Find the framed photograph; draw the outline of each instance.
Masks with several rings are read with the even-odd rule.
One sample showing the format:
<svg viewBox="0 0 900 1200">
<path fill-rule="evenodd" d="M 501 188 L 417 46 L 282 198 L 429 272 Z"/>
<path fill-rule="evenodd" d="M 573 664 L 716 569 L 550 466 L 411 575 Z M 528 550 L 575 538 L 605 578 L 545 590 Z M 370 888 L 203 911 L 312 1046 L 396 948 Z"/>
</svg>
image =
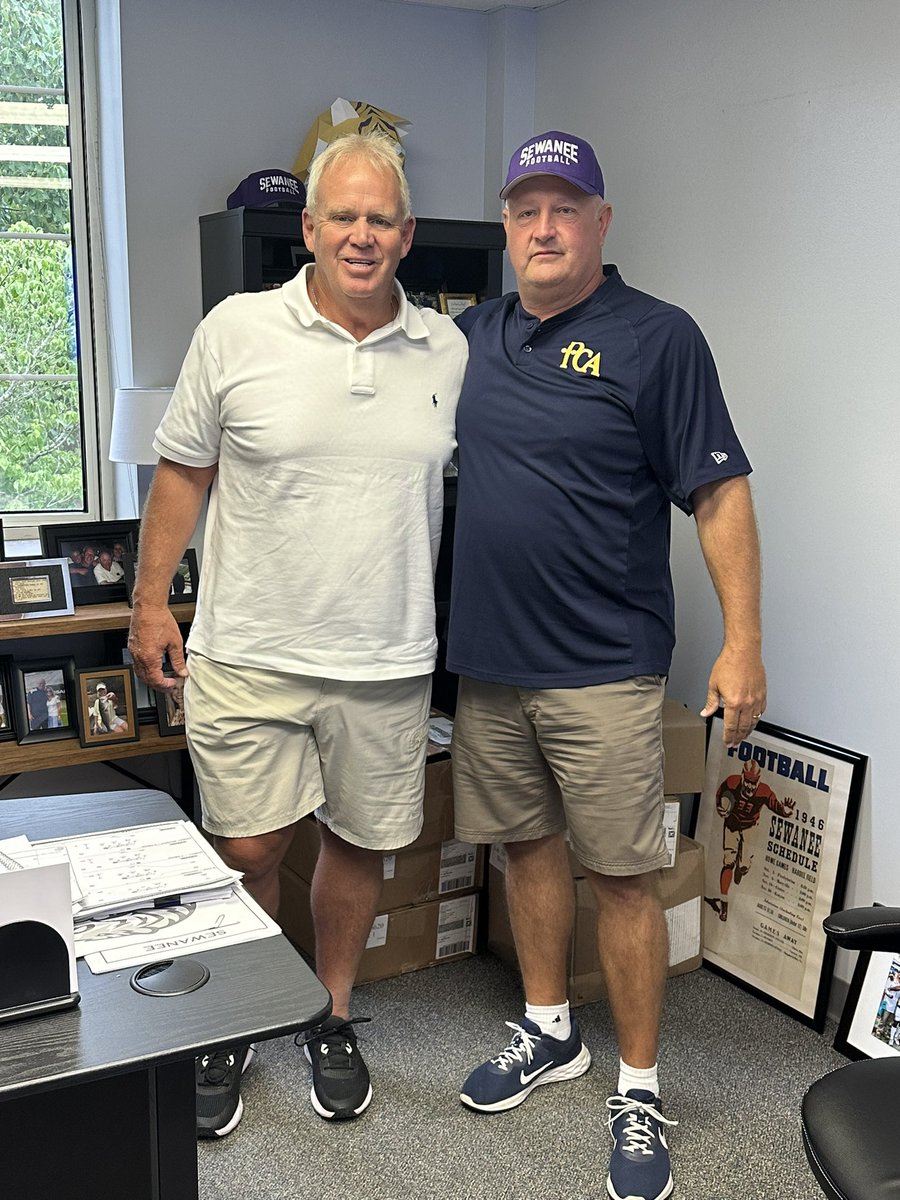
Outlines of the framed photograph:
<svg viewBox="0 0 900 1200">
<path fill-rule="evenodd" d="M 842 906 L 867 759 L 863 755 L 763 722 L 736 748 L 726 748 L 722 742 L 723 720 L 718 715 L 710 720 L 705 782 L 699 806 L 695 836 L 706 848 L 706 876 L 704 892 L 703 952 L 706 965 L 818 1031 L 824 1028 L 828 993 L 836 950 L 821 927 L 825 917 Z"/>
<path fill-rule="evenodd" d="M 183 680 L 179 679 L 174 689 L 155 692 L 160 736 L 183 736 L 185 732 L 184 689 Z"/>
<path fill-rule="evenodd" d="M 854 1059 L 900 1056 L 900 953 L 898 949 L 898 953 L 860 951 L 834 1042 L 834 1048 L 848 1057 Z"/>
<path fill-rule="evenodd" d="M 16 735 L 13 714 L 13 708 L 11 692 L 12 673 L 11 675 L 12 659 L 10 655 L 0 656 L 0 742 L 15 739 Z"/>
<path fill-rule="evenodd" d="M 129 666 L 132 670 L 138 719 L 138 724 L 157 723 L 157 713 L 155 695 L 152 689 L 140 680 L 135 672 L 131 653 L 127 646 L 127 633 L 123 630 L 115 630 L 107 633 L 105 641 L 105 656 L 107 661 Z"/>
<path fill-rule="evenodd" d="M 74 661 L 70 656 L 13 663 L 11 688 L 17 741 L 22 744 L 77 736 L 77 721 L 75 713 Z"/>
<path fill-rule="evenodd" d="M 428 308 L 432 309 L 436 311 L 441 311 L 439 296 L 438 292 L 434 292 L 425 290 L 415 291 L 407 290 L 407 298 L 408 302 L 419 309 Z"/>
<path fill-rule="evenodd" d="M 195 601 L 199 585 L 199 571 L 197 553 L 192 547 L 185 551 L 170 585 L 168 601 L 170 605 L 180 603 Z M 123 560 L 125 589 L 129 606 L 133 606 L 133 596 L 137 567 L 137 556 L 127 553 Z"/>
<path fill-rule="evenodd" d="M 441 312 L 452 317 L 456 317 L 466 309 L 478 303 L 477 295 L 473 293 L 459 293 L 439 292 L 439 303 Z"/>
<path fill-rule="evenodd" d="M 45 525 L 41 527 L 41 543 L 44 554 L 66 558 L 76 606 L 126 600 L 123 559 L 126 553 L 136 554 L 139 528 L 139 520 L 124 520 L 115 522 L 89 522 L 59 525 Z"/>
<path fill-rule="evenodd" d="M 139 739 L 136 695 L 132 667 L 123 664 L 103 667 L 80 668 L 75 671 L 75 682 L 78 729 L 81 745 L 85 747 L 135 741 Z"/>
<path fill-rule="evenodd" d="M 62 616 L 74 613 L 74 601 L 67 560 L 63 558 L 40 559 L 0 562 L 0 621 L 12 621 L 32 618 Z"/>
</svg>

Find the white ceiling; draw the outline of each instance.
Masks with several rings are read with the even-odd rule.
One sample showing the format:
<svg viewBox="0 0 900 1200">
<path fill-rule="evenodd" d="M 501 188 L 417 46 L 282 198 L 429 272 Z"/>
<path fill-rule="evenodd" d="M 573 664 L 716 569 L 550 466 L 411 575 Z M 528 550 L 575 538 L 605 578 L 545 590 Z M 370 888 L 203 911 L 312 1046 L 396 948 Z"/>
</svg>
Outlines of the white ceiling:
<svg viewBox="0 0 900 1200">
<path fill-rule="evenodd" d="M 397 3 L 427 4 L 434 6 L 478 11 L 483 12 L 491 12 L 507 8 L 513 8 L 534 10 L 545 9 L 564 2 L 564 0 L 393 0 Z"/>
</svg>

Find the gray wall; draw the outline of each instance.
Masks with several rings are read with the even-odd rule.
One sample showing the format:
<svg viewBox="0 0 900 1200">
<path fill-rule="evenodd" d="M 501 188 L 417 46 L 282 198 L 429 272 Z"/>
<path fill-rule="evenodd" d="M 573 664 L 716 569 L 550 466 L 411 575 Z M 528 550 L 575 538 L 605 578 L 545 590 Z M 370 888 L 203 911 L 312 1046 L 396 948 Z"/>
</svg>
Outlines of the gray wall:
<svg viewBox="0 0 900 1200">
<path fill-rule="evenodd" d="M 896 363 L 900 340 L 900 138 L 900 28 L 896 0 L 621 0 L 572 0 L 538 17 L 536 125 L 571 128 L 596 140 L 616 213 L 606 251 L 629 281 L 688 308 L 710 338 L 734 418 L 756 468 L 753 479 L 764 550 L 764 614 L 771 720 L 872 756 L 848 901 L 899 903 L 895 715 L 890 687 L 900 668 L 896 618 L 900 579 L 898 544 L 900 415 Z M 708 668 L 718 647 L 720 620 L 689 520 L 674 516 L 679 637 L 670 690 L 694 707 L 703 705 Z"/>
<path fill-rule="evenodd" d="M 410 119 L 407 168 L 416 213 L 423 216 L 482 219 L 488 17 L 475 13 L 394 4 L 380 0 L 335 0 L 327 5 L 306 0 L 267 0 L 259 5 L 214 0 L 120 0 L 125 176 L 134 382 L 150 386 L 173 381 L 193 329 L 201 316 L 198 215 L 224 209 L 228 193 L 250 172 L 274 167 L 290 170 L 313 119 L 338 97 L 367 101 Z"/>
</svg>

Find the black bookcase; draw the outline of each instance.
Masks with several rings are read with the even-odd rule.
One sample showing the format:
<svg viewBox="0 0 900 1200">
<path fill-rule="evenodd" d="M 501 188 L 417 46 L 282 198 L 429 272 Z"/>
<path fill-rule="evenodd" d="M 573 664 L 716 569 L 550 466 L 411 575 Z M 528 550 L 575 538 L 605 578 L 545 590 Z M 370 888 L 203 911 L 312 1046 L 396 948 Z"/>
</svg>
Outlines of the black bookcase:
<svg viewBox="0 0 900 1200">
<path fill-rule="evenodd" d="M 280 286 L 294 275 L 302 264 L 313 261 L 303 242 L 300 213 L 272 208 L 237 208 L 200 217 L 203 313 L 224 298 L 237 291 L 257 291 Z M 482 300 L 502 294 L 502 258 L 506 239 L 501 223 L 418 218 L 413 245 L 408 255 L 400 262 L 396 276 L 407 291 L 426 292 L 474 293 Z"/>
<path fill-rule="evenodd" d="M 276 288 L 291 278 L 303 264 L 313 261 L 303 242 L 300 213 L 272 208 L 238 208 L 200 216 L 202 290 L 203 314 L 231 293 Z M 501 223 L 418 218 L 411 252 L 399 263 L 397 278 L 408 292 L 448 293 L 474 293 L 479 301 L 501 295 L 505 234 Z M 455 713 L 456 678 L 444 670 L 456 497 L 456 478 L 446 479 L 443 532 L 435 583 L 439 653 L 433 691 L 434 704 L 445 712 Z"/>
</svg>

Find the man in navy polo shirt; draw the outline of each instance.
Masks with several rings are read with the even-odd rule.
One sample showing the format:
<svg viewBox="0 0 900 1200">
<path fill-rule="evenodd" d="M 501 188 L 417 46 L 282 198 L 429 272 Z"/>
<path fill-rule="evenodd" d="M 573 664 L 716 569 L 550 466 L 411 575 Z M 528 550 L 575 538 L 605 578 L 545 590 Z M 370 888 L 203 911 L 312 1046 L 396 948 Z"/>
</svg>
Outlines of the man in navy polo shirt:
<svg viewBox="0 0 900 1200">
<path fill-rule="evenodd" d="M 629 287 L 601 255 L 612 215 L 594 150 L 580 137 L 551 130 L 516 150 L 502 193 L 508 250 L 519 292 L 472 308 L 459 318 L 471 355 L 457 415 L 460 462 L 448 666 L 462 677 L 453 739 L 457 837 L 507 846 L 507 901 L 525 988 L 526 1009 L 507 1048 L 471 1072 L 460 1093 L 464 1104 L 487 1113 L 516 1107 L 540 1084 L 576 1078 L 592 1062 L 566 1001 L 567 954 L 574 916 L 574 895 L 564 833 L 589 878 L 598 908 L 598 940 L 620 1052 L 619 1084 L 606 1104 L 613 1148 L 606 1190 L 614 1200 L 663 1200 L 674 1187 L 657 1074 L 658 1033 L 667 966 L 667 928 L 656 888 L 656 870 L 664 864 L 661 705 L 674 642 L 674 607 L 669 565 L 671 504 L 694 516 L 704 554 L 724 614 L 724 644 L 711 672 L 704 716 L 724 705 L 726 742 L 733 746 L 749 733 L 765 708 L 766 686 L 761 654 L 758 539 L 747 477 L 751 469 L 729 419 L 709 347 L 685 312 Z"/>
</svg>

